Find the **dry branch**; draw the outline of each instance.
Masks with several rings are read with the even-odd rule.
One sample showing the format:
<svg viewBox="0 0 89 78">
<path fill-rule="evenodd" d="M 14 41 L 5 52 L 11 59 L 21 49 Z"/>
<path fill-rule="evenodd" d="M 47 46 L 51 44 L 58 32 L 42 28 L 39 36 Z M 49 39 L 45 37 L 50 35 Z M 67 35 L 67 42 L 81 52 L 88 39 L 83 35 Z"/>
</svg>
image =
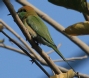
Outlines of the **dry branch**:
<svg viewBox="0 0 89 78">
<path fill-rule="evenodd" d="M 84 56 L 78 57 L 66 58 L 67 61 L 72 61 L 84 59 L 89 57 L 86 55 Z M 64 61 L 59 59 L 57 60 L 52 60 L 55 62 L 62 62 Z"/>
</svg>

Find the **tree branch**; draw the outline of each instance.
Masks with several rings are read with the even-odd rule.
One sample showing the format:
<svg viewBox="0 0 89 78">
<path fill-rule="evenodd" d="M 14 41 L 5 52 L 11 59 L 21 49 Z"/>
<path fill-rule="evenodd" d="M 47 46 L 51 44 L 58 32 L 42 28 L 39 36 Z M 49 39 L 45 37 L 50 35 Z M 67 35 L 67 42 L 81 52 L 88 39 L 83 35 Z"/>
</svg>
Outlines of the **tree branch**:
<svg viewBox="0 0 89 78">
<path fill-rule="evenodd" d="M 86 21 L 89 21 L 89 15 L 82 13 Z M 88 13 L 89 11 L 89 3 L 87 3 Z"/>
<path fill-rule="evenodd" d="M 0 47 L 11 50 L 21 54 L 26 55 L 22 50 L 17 49 L 10 46 L 8 46 L 4 44 L 0 44 Z"/>
<path fill-rule="evenodd" d="M 84 56 L 78 57 L 66 58 L 67 61 L 72 61 L 84 59 L 89 57 L 86 55 Z M 52 60 L 55 62 L 62 62 L 64 61 L 59 59 L 57 60 Z"/>
</svg>

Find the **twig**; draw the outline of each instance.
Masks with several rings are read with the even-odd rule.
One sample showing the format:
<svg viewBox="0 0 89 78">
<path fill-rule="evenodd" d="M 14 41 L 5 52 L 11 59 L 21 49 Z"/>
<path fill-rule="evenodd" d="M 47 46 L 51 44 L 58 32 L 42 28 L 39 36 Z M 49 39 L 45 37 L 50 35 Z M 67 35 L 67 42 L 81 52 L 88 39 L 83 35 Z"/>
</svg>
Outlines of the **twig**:
<svg viewBox="0 0 89 78">
<path fill-rule="evenodd" d="M 86 21 L 89 21 L 89 15 L 82 13 Z"/>
<path fill-rule="evenodd" d="M 78 46 L 87 54 L 89 55 L 89 47 L 83 42 L 78 38 L 76 37 L 70 36 L 62 32 L 64 31 L 62 30 L 66 29 L 61 25 L 51 18 L 46 14 L 41 11 L 31 4 L 26 0 L 16 0 L 17 2 L 23 5 L 28 5 L 34 8 L 35 10 L 41 18 L 51 25 L 57 30 L 68 38 Z"/>
<path fill-rule="evenodd" d="M 0 44 L 0 47 L 11 50 L 21 54 L 26 55 L 22 50 L 17 49 L 10 46 L 8 46 L 4 44 Z"/>
<path fill-rule="evenodd" d="M 82 13 L 86 21 L 89 21 L 89 15 Z M 88 13 L 89 11 L 89 3 L 87 3 Z"/>
<path fill-rule="evenodd" d="M 26 38 L 32 46 L 42 57 L 47 63 L 50 67 L 55 73 L 56 74 L 62 73 L 61 72 L 51 59 L 49 57 L 41 48 L 34 43 L 29 33 L 26 29 L 21 21 L 15 11 L 13 7 L 9 1 L 10 0 L 3 0 L 3 1 L 7 7 L 10 12 L 10 15 L 11 13 L 15 21 L 18 25 L 21 30 Z"/>
<path fill-rule="evenodd" d="M 27 54 L 32 60 L 34 63 L 35 61 L 35 64 L 48 76 L 49 78 L 50 76 L 46 71 L 36 60 L 37 59 L 35 59 L 24 49 L 19 45 L 19 43 L 10 37 L 3 31 L 2 32 L 6 37 L 10 39 L 10 41 L 11 41 L 17 45 L 22 51 L 23 49 L 23 52 Z"/>
<path fill-rule="evenodd" d="M 78 57 L 66 58 L 67 61 L 72 61 L 84 59 L 88 57 L 87 55 L 79 57 Z M 57 60 L 52 60 L 55 62 L 62 62 L 64 61 L 59 59 Z"/>
</svg>

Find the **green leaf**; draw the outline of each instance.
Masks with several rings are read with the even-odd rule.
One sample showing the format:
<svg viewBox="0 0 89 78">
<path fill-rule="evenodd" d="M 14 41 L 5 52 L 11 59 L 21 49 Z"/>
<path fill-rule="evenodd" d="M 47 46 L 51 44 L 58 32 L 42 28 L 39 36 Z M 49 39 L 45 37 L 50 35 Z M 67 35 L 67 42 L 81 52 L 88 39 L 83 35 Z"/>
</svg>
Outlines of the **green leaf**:
<svg viewBox="0 0 89 78">
<path fill-rule="evenodd" d="M 82 35 L 89 35 L 89 21 L 84 21 L 86 22 L 80 22 L 72 25 L 66 28 L 63 32 L 64 32 L 69 35 L 75 36 Z"/>
<path fill-rule="evenodd" d="M 87 4 L 86 0 L 48 0 L 50 3 L 60 6 L 70 9 L 71 9 L 84 13 L 89 15 L 88 8 L 87 9 Z"/>
</svg>

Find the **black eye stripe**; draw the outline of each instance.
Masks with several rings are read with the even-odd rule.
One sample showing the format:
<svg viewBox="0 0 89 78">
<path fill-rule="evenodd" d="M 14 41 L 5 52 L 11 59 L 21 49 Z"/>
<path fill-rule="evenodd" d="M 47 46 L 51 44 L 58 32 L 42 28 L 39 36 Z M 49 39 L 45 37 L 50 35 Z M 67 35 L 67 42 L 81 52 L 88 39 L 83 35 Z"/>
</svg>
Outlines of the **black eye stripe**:
<svg viewBox="0 0 89 78">
<path fill-rule="evenodd" d="M 28 12 L 24 9 L 21 9 L 17 12 L 15 13 L 24 12 Z"/>
<path fill-rule="evenodd" d="M 24 9 L 22 9 L 21 12 L 26 12 L 26 10 Z"/>
</svg>

